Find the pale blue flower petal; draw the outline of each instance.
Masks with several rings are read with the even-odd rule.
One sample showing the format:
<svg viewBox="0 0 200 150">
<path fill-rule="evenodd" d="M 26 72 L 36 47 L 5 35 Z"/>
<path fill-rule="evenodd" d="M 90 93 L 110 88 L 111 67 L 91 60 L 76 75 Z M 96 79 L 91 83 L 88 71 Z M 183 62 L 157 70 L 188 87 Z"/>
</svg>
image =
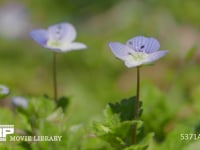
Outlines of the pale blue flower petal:
<svg viewBox="0 0 200 150">
<path fill-rule="evenodd" d="M 124 60 L 124 58 L 130 54 L 131 52 L 132 54 L 132 50 L 127 46 L 117 42 L 111 42 L 110 41 L 109 46 L 111 49 L 114 55 L 118 58 Z"/>
<path fill-rule="evenodd" d="M 151 38 L 150 36 L 150 38 L 142 36 L 138 36 L 136 37 L 135 37 L 129 40 L 128 41 L 126 44 L 128 46 L 132 49 L 137 52 L 141 52 L 152 53 L 158 50 L 159 50 L 160 46 L 159 42 L 154 38 Z"/>
<path fill-rule="evenodd" d="M 144 49 L 143 46 L 148 42 L 148 38 L 142 36 L 139 36 L 135 37 L 127 41 L 126 45 L 130 47 L 132 49 L 137 52 L 141 52 L 145 50 Z"/>
<path fill-rule="evenodd" d="M 32 30 L 34 31 L 30 32 L 30 35 L 36 42 L 44 47 L 46 47 L 47 41 L 48 40 L 47 31 L 42 29 L 37 29 L 39 30 Z"/>
<path fill-rule="evenodd" d="M 52 41 L 68 42 L 70 43 L 71 42 L 75 40 L 76 36 L 76 34 L 77 34 L 75 29 L 73 25 L 68 23 L 59 23 L 61 24 L 57 24 L 49 27 L 48 30 L 48 35 Z"/>
<path fill-rule="evenodd" d="M 29 103 L 27 99 L 23 97 L 17 96 L 13 97 L 12 96 L 11 102 L 12 100 L 12 104 L 16 107 L 21 107 L 25 109 L 29 107 L 28 106 Z"/>
<path fill-rule="evenodd" d="M 159 59 L 168 53 L 168 50 L 166 50 L 158 51 L 160 47 L 160 43 L 156 39 L 151 37 L 137 36 L 127 41 L 126 45 L 116 42 L 113 42 L 109 43 L 109 45 L 112 51 L 116 57 L 122 59 L 127 67 L 129 68 L 139 66 L 145 65 L 153 62 Z"/>
<path fill-rule="evenodd" d="M 10 92 L 9 88 L 4 85 L 0 84 L 0 99 L 1 99 L 8 95 Z"/>
<path fill-rule="evenodd" d="M 8 95 L 10 92 L 9 88 L 4 85 L 0 84 L 0 94 Z"/>
<path fill-rule="evenodd" d="M 86 48 L 86 45 L 82 43 L 74 42 L 75 39 L 77 34 L 75 29 L 73 25 L 69 23 L 61 23 L 49 27 L 47 30 L 39 29 L 41 30 L 35 30 L 31 32 L 31 37 L 38 43 L 44 47 L 56 52 L 66 52 L 71 50 L 75 50 L 82 49 Z"/>
<path fill-rule="evenodd" d="M 142 65 L 143 62 L 141 61 L 135 61 L 131 55 L 129 55 L 126 57 L 125 58 L 124 62 L 127 67 L 129 68 L 138 66 Z"/>
<path fill-rule="evenodd" d="M 158 51 L 160 48 L 160 44 L 158 40 L 154 38 L 149 38 L 146 44 L 145 52 L 148 53 L 152 53 Z"/>
<path fill-rule="evenodd" d="M 130 68 L 140 66 L 143 64 L 140 62 L 133 62 L 125 61 L 125 63 L 126 67 Z"/>
<path fill-rule="evenodd" d="M 146 63 L 151 63 L 159 59 L 164 56 L 168 53 L 168 50 L 160 50 L 162 51 L 157 51 L 148 55 L 148 56 L 144 61 L 143 63 L 145 64 Z"/>
<path fill-rule="evenodd" d="M 87 48 L 88 47 L 84 44 L 79 42 L 74 42 L 69 44 L 63 45 L 65 46 L 61 48 L 63 52 L 69 51 L 72 50 L 78 50 Z"/>
</svg>

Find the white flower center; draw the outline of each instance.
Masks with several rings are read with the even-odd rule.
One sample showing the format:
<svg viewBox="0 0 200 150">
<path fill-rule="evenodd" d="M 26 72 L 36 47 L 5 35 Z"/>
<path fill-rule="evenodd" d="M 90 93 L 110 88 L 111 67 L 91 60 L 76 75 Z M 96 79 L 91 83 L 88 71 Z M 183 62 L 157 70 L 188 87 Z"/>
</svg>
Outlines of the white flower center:
<svg viewBox="0 0 200 150">
<path fill-rule="evenodd" d="M 62 27 L 61 26 L 57 26 L 57 27 L 55 32 L 56 33 L 51 35 L 50 33 L 49 39 L 47 43 L 48 46 L 51 47 L 55 48 L 59 48 L 63 45 L 62 36 Z"/>
<path fill-rule="evenodd" d="M 51 47 L 60 47 L 62 43 L 60 41 L 54 40 L 49 40 L 47 45 Z"/>
<path fill-rule="evenodd" d="M 144 52 L 133 52 L 135 53 L 130 53 L 130 54 L 132 57 L 133 61 L 143 61 L 148 55 Z"/>
</svg>

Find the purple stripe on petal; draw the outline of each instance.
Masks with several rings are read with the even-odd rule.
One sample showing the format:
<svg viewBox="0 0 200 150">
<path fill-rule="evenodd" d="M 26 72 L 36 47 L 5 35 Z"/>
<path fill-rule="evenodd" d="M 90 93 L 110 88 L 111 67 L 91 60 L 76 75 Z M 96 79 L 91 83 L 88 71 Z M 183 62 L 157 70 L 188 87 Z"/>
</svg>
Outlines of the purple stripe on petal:
<svg viewBox="0 0 200 150">
<path fill-rule="evenodd" d="M 157 51 L 148 55 L 148 56 L 144 61 L 144 63 L 151 63 L 159 59 L 164 56 L 168 53 L 168 50 L 160 50 L 162 51 Z"/>
<path fill-rule="evenodd" d="M 143 42 L 145 41 L 144 37 L 141 37 L 137 38 L 137 51 L 141 52 L 145 43 Z"/>
<path fill-rule="evenodd" d="M 114 55 L 118 58 L 122 59 L 123 61 L 124 57 L 125 57 L 131 53 L 131 49 L 127 46 L 117 42 L 111 42 L 110 41 L 109 46 L 111 49 Z"/>
<path fill-rule="evenodd" d="M 46 44 L 48 39 L 47 35 L 47 31 L 42 29 L 37 29 L 39 30 L 34 30 L 30 32 L 30 35 L 36 42 L 44 47 L 46 47 Z"/>
<path fill-rule="evenodd" d="M 159 42 L 154 38 L 149 38 L 142 36 L 138 36 L 136 37 L 135 37 L 129 40 L 128 41 L 126 44 L 128 46 L 132 49 L 137 52 L 142 52 L 151 53 L 156 51 L 159 50 L 160 46 Z"/>
<path fill-rule="evenodd" d="M 148 38 L 147 38 L 143 36 L 138 36 L 136 37 L 135 37 L 129 40 L 128 41 L 126 44 L 128 46 L 132 49 L 137 52 L 141 52 L 145 51 L 146 44 L 148 43 Z"/>
<path fill-rule="evenodd" d="M 160 46 L 160 44 L 157 39 L 153 38 L 148 38 L 148 40 L 146 44 L 147 45 L 145 49 L 145 52 L 148 53 L 152 53 L 159 50 Z"/>
</svg>

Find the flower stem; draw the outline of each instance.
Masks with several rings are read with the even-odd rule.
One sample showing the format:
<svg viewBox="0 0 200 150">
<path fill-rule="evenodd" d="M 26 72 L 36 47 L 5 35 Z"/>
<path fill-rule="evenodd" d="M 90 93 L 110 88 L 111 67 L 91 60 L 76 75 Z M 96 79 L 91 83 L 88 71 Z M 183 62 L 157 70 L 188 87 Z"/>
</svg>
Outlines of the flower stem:
<svg viewBox="0 0 200 150">
<path fill-rule="evenodd" d="M 53 81 L 54 95 L 54 101 L 57 102 L 57 82 L 56 69 L 56 57 L 57 55 L 55 51 L 53 54 Z"/>
<path fill-rule="evenodd" d="M 136 102 L 134 116 L 134 120 L 137 121 L 139 117 L 139 100 L 140 86 L 140 67 L 137 67 L 137 80 L 136 95 Z M 137 123 L 135 123 L 133 127 L 133 136 L 132 143 L 135 144 L 136 142 L 136 137 L 137 127 Z"/>
</svg>

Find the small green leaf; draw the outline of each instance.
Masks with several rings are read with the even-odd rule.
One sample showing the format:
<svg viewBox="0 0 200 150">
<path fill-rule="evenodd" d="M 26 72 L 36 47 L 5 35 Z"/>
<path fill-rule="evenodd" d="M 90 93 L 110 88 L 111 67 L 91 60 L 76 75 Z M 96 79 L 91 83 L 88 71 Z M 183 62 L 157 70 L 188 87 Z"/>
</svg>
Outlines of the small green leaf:
<svg viewBox="0 0 200 150">
<path fill-rule="evenodd" d="M 111 129 L 108 127 L 100 123 L 94 122 L 93 126 L 96 131 L 98 134 L 99 135 L 103 135 L 107 133 L 111 132 Z"/>
<path fill-rule="evenodd" d="M 67 97 L 60 97 L 62 98 L 58 99 L 57 103 L 57 107 L 61 107 L 63 111 L 64 112 L 65 112 L 67 107 L 68 107 L 69 103 L 69 98 Z"/>
<path fill-rule="evenodd" d="M 136 97 L 132 97 L 130 98 L 121 100 L 121 101 L 114 104 L 110 103 L 109 104 L 111 108 L 113 113 L 116 113 L 120 115 L 120 117 L 121 121 L 132 120 L 133 120 L 134 116 L 136 101 Z M 141 117 L 142 111 L 141 106 L 142 104 L 141 100 L 139 106 L 140 107 L 139 114 Z"/>
<path fill-rule="evenodd" d="M 53 122 L 57 122 L 57 123 L 62 121 L 64 116 L 62 108 L 57 108 L 59 109 L 56 109 L 53 113 L 48 116 L 47 116 L 46 120 L 47 118 L 47 121 Z"/>
</svg>

